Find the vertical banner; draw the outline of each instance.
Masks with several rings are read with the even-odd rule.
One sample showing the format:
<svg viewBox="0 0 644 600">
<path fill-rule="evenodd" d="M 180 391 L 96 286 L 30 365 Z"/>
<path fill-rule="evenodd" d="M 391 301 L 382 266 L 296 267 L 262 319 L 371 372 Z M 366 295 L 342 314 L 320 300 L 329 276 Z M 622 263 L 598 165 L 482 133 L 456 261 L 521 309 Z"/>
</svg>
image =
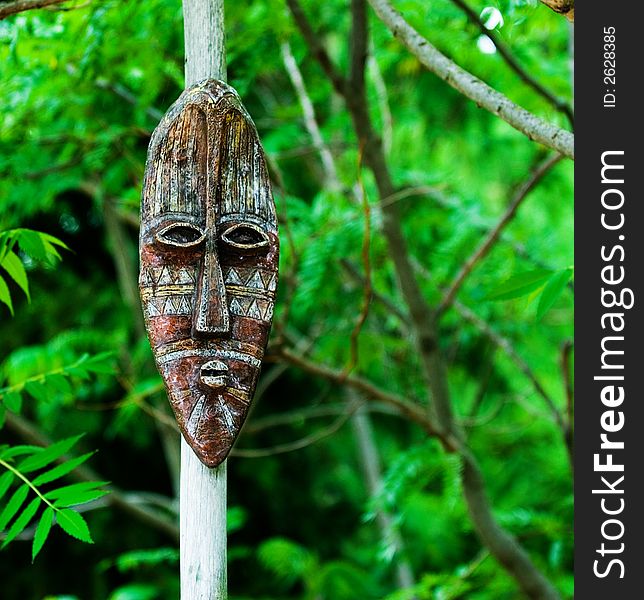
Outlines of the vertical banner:
<svg viewBox="0 0 644 600">
<path fill-rule="evenodd" d="M 644 598 L 644 567 L 640 564 L 644 541 L 644 407 L 640 379 L 644 373 L 643 325 L 644 235 L 642 231 L 642 197 L 640 180 L 644 174 L 644 152 L 642 148 L 642 92 L 639 83 L 643 59 L 640 45 L 643 36 L 633 12 L 635 3 L 620 0 L 601 3 L 582 3 L 577 6 L 575 29 L 576 76 L 575 81 L 576 113 L 575 219 L 576 268 L 575 287 L 576 304 L 575 521 L 575 597 L 582 599 L 610 597 L 626 600 Z"/>
</svg>

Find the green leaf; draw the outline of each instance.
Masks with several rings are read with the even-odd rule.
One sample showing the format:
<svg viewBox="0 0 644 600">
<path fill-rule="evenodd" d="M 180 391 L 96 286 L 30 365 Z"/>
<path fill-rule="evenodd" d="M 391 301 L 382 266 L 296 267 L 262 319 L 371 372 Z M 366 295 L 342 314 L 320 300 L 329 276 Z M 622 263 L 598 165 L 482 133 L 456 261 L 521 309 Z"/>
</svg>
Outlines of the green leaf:
<svg viewBox="0 0 644 600">
<path fill-rule="evenodd" d="M 13 391 L 9 391 L 3 393 L 1 397 L 3 403 L 6 408 L 11 411 L 15 413 L 20 412 L 22 405 L 22 397 L 20 393 Z"/>
<path fill-rule="evenodd" d="M 3 427 L 6 420 L 6 407 L 2 404 L 0 402 L 0 429 Z"/>
<path fill-rule="evenodd" d="M 106 352 L 93 356 L 85 354 L 74 364 L 67 368 L 67 372 L 73 375 L 84 379 L 89 377 L 89 372 L 97 373 L 110 374 L 114 374 L 113 358 L 114 354 L 111 352 Z"/>
<path fill-rule="evenodd" d="M 548 279 L 552 275 L 552 271 L 544 270 L 536 270 L 515 275 L 488 294 L 487 299 L 497 301 L 513 299 L 527 295 L 542 286 Z"/>
<path fill-rule="evenodd" d="M 99 481 L 97 482 L 91 481 L 93 482 L 85 482 L 73 484 L 52 490 L 46 493 L 45 497 L 50 500 L 57 499 L 68 493 L 75 493 L 89 491 L 107 484 L 110 482 L 103 482 Z"/>
<path fill-rule="evenodd" d="M 44 243 L 46 244 L 58 246 L 66 250 L 71 251 L 71 250 L 64 242 L 57 238 L 49 234 L 40 232 L 39 234 Z"/>
<path fill-rule="evenodd" d="M 87 524 L 83 517 L 77 512 L 68 508 L 64 508 L 58 512 L 56 519 L 58 524 L 66 533 L 75 538 L 87 543 L 93 543 Z"/>
<path fill-rule="evenodd" d="M 6 471 L 0 478 L 0 500 L 8 490 L 15 475 L 10 471 Z"/>
<path fill-rule="evenodd" d="M 135 570 L 143 566 L 159 566 L 164 563 L 171 564 L 176 564 L 179 559 L 179 551 L 175 548 L 153 548 L 155 549 L 135 550 L 127 552 L 121 555 L 116 559 L 115 564 L 119 572 L 124 573 Z"/>
<path fill-rule="evenodd" d="M 29 523 L 35 514 L 42 500 L 36 496 L 14 522 L 7 534 L 0 548 L 6 547 L 16 536 L 20 534 Z"/>
<path fill-rule="evenodd" d="M 64 476 L 71 472 L 88 459 L 94 454 L 94 452 L 90 452 L 78 457 L 67 461 L 38 476 L 33 481 L 34 485 L 40 485 L 51 482 Z"/>
<path fill-rule="evenodd" d="M 114 374 L 114 352 L 104 352 L 89 358 L 85 363 L 85 368 L 94 373 L 101 374 Z"/>
<path fill-rule="evenodd" d="M 56 373 L 46 375 L 44 383 L 50 395 L 56 395 L 63 398 L 71 396 L 73 392 L 72 387 L 68 379 L 62 374 Z"/>
<path fill-rule="evenodd" d="M 32 548 L 32 562 L 33 562 L 43 546 L 50 532 L 53 520 L 54 511 L 51 507 L 47 507 L 43 513 L 35 533 Z"/>
<path fill-rule="evenodd" d="M 19 456 L 26 454 L 33 454 L 42 450 L 42 447 L 33 445 L 19 445 L 17 446 L 9 447 L 1 452 L 0 453 L 0 459 L 7 460 Z"/>
<path fill-rule="evenodd" d="M 159 591 L 157 587 L 147 584 L 136 584 L 129 584 L 119 588 L 110 595 L 108 600 L 153 600 L 158 597 Z"/>
<path fill-rule="evenodd" d="M 0 264 L 24 292 L 28 299 L 30 300 L 29 286 L 26 272 L 23 264 L 20 258 L 13 252 L 8 252 L 4 257 Z"/>
<path fill-rule="evenodd" d="M 278 577 L 288 583 L 292 583 L 307 573 L 311 573 L 317 566 L 315 558 L 307 549 L 285 538 L 273 538 L 263 542 L 258 549 L 258 556 L 261 563 Z"/>
<path fill-rule="evenodd" d="M 13 307 L 10 294 L 9 289 L 6 283 L 2 277 L 0 277 L 0 301 L 6 305 L 7 305 L 12 315 L 14 314 Z"/>
<path fill-rule="evenodd" d="M 47 260 L 47 250 L 42 238 L 37 232 L 26 229 L 19 230 L 18 244 L 23 252 L 36 260 L 43 261 Z"/>
<path fill-rule="evenodd" d="M 85 353 L 73 364 L 65 368 L 68 374 L 84 379 L 90 378 L 88 371 L 84 365 L 90 358 L 89 354 Z"/>
<path fill-rule="evenodd" d="M 45 254 L 44 259 L 52 265 L 57 261 L 61 260 L 61 257 L 55 246 L 70 250 L 62 241 L 48 234 L 41 232 L 30 232 L 36 234 L 39 238 L 43 246 Z"/>
<path fill-rule="evenodd" d="M 0 515 L 0 531 L 3 530 L 18 511 L 25 500 L 27 496 L 29 488 L 26 484 L 24 484 L 16 490 Z"/>
<path fill-rule="evenodd" d="M 53 462 L 69 451 L 78 441 L 82 436 L 82 434 L 77 436 L 72 437 L 62 440 L 47 447 L 27 458 L 16 467 L 21 473 L 27 473 L 44 467 Z"/>
<path fill-rule="evenodd" d="M 44 384 L 44 379 L 40 378 L 37 380 L 27 381 L 24 385 L 24 389 L 36 400 L 42 402 L 47 402 L 49 399 L 49 395 L 47 387 Z"/>
<path fill-rule="evenodd" d="M 550 278 L 544 288 L 539 300 L 537 311 L 537 320 L 541 320 L 544 316 L 552 307 L 564 291 L 573 274 L 573 268 L 568 268 L 557 273 Z"/>
<path fill-rule="evenodd" d="M 63 508 L 84 504 L 100 498 L 108 494 L 108 490 L 96 489 L 98 490 L 92 490 L 67 494 L 63 496 L 58 500 L 54 502 L 54 507 Z"/>
</svg>

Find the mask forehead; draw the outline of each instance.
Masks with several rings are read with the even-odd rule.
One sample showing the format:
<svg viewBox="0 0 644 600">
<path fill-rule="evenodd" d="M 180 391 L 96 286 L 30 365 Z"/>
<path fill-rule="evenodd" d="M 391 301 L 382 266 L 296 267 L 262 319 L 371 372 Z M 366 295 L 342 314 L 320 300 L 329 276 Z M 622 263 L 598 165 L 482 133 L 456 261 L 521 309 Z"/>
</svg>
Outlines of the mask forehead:
<svg viewBox="0 0 644 600">
<path fill-rule="evenodd" d="M 163 378 L 181 432 L 203 462 L 214 467 L 226 457 L 246 417 L 255 388 L 271 324 L 276 287 L 279 245 L 276 216 L 265 159 L 254 124 L 233 89 L 219 81 L 207 80 L 184 92 L 169 110 L 153 134 L 149 148 L 142 196 L 140 245 L 141 267 L 139 282 L 147 329 L 157 366 Z"/>
<path fill-rule="evenodd" d="M 273 233 L 277 233 L 277 224 L 270 186 L 263 185 L 269 178 L 261 146 L 255 129 L 245 112 L 237 108 L 229 99 L 225 98 L 226 109 L 222 121 L 219 150 L 219 184 L 217 192 L 218 221 L 222 223 L 233 221 L 245 221 L 253 223 Z"/>
<path fill-rule="evenodd" d="M 150 229 L 163 216 L 184 216 L 190 220 L 204 223 L 207 215 L 219 223 L 238 221 L 251 222 L 277 235 L 277 221 L 268 172 L 262 147 L 255 127 L 234 89 L 221 82 L 210 80 L 187 90 L 169 110 L 153 133 L 148 153 L 141 212 L 142 228 Z"/>
</svg>

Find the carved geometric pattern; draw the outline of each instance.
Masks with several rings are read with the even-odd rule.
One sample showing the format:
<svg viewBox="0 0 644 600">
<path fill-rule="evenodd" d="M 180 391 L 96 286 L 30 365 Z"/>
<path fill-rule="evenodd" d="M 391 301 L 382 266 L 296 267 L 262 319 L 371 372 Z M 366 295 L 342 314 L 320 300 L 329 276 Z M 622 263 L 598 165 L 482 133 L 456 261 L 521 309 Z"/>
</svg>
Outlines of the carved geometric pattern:
<svg viewBox="0 0 644 600">
<path fill-rule="evenodd" d="M 252 268 L 229 267 L 224 270 L 224 280 L 226 284 L 237 286 L 242 286 L 259 290 L 276 291 L 276 274 Z"/>
<path fill-rule="evenodd" d="M 237 295 L 229 295 L 229 309 L 231 314 L 263 321 L 270 321 L 273 313 L 273 301 L 267 298 L 264 299 L 251 296 Z"/>
<path fill-rule="evenodd" d="M 140 283 L 142 287 L 154 287 L 170 285 L 196 285 L 196 267 L 177 267 L 166 265 L 162 267 L 151 267 L 143 268 L 141 272 Z"/>
<path fill-rule="evenodd" d="M 193 304 L 194 300 L 192 295 L 176 295 L 172 296 L 151 297 L 146 301 L 147 317 L 155 317 L 169 315 L 191 315 L 193 310 Z"/>
</svg>

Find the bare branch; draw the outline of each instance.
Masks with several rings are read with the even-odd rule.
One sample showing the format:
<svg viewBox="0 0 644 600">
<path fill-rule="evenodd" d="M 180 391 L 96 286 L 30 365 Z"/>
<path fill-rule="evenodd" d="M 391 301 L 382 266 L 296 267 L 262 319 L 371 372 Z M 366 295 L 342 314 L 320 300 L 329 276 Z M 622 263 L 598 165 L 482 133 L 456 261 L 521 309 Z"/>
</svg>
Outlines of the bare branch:
<svg viewBox="0 0 644 600">
<path fill-rule="evenodd" d="M 565 16 L 569 21 L 574 22 L 574 0 L 540 0 L 542 3 L 550 8 L 554 11 Z"/>
<path fill-rule="evenodd" d="M 339 404 L 326 404 L 307 407 L 299 410 L 271 414 L 267 416 L 250 420 L 244 427 L 243 435 L 253 435 L 270 428 L 300 424 L 304 421 L 311 419 L 323 418 L 342 415 L 346 412 L 347 408 L 346 404 Z M 400 412 L 384 405 L 378 405 L 375 402 L 368 406 L 361 407 L 361 411 L 386 415 L 400 418 Z M 278 367 L 283 367 L 285 370 L 289 368 L 289 363 L 283 363 Z"/>
<path fill-rule="evenodd" d="M 362 393 L 365 398 L 382 402 L 395 408 L 400 413 L 416 423 L 431 436 L 436 437 L 447 451 L 454 452 L 458 450 L 458 443 L 456 439 L 443 433 L 436 423 L 429 418 L 421 406 L 412 401 L 381 389 L 365 379 L 352 375 L 347 376 L 342 372 L 301 357 L 287 348 L 280 348 L 278 356 L 287 362 L 305 371 L 339 385 L 346 385 Z"/>
<path fill-rule="evenodd" d="M 574 468 L 574 464 L 572 451 L 574 436 L 573 428 L 574 420 L 574 389 L 571 370 L 571 358 L 574 344 L 570 341 L 566 341 L 562 347 L 561 356 L 561 367 L 566 399 L 566 415 L 564 432 L 567 444 L 571 450 L 569 455 L 571 468 Z"/>
<path fill-rule="evenodd" d="M 311 446 L 336 433 L 356 412 L 361 406 L 362 402 L 355 402 L 344 407 L 343 411 L 334 422 L 327 427 L 313 433 L 295 441 L 267 448 L 259 449 L 255 449 L 233 448 L 230 453 L 232 456 L 244 458 L 261 458 L 296 451 Z"/>
<path fill-rule="evenodd" d="M 144 337 L 145 333 L 138 292 L 136 266 L 132 263 L 130 250 L 131 242 L 127 235 L 122 222 L 117 216 L 113 201 L 106 198 L 103 203 L 103 214 L 105 227 L 115 268 L 121 297 L 128 308 L 138 337 Z M 97 195 L 102 195 L 99 189 Z"/>
<path fill-rule="evenodd" d="M 283 61 L 286 70 L 297 95 L 304 117 L 305 126 L 313 141 L 315 150 L 319 152 L 324 172 L 325 180 L 326 185 L 333 191 L 338 191 L 342 188 L 331 152 L 322 137 L 317 121 L 313 105 L 308 93 L 301 74 L 291 50 L 290 44 L 287 42 L 282 44 L 281 49 Z"/>
<path fill-rule="evenodd" d="M 553 400 L 542 385 L 526 361 L 522 358 L 509 340 L 497 332 L 484 320 L 473 312 L 470 308 L 455 300 L 453 306 L 463 319 L 469 322 L 495 345 L 506 353 L 533 386 L 535 391 L 544 401 L 552 418 L 561 430 L 565 429 L 563 419 Z M 410 325 L 409 317 L 402 312 L 393 301 L 374 290 L 373 298 L 384 306 L 388 311 L 399 319 L 404 325 Z M 354 280 L 363 285 L 363 277 L 353 264 L 345 258 L 340 261 L 347 272 Z M 568 452 L 572 454 L 572 447 L 567 444 Z"/>
<path fill-rule="evenodd" d="M 284 233 L 291 256 L 291 265 L 289 270 L 286 274 L 282 274 L 280 278 L 285 284 L 286 290 L 285 299 L 282 304 L 283 308 L 281 318 L 274 323 L 274 330 L 282 334 L 286 327 L 296 292 L 300 258 L 291 227 L 291 223 L 288 211 L 287 194 L 283 178 L 282 173 L 276 161 L 267 152 L 266 157 L 272 179 L 273 189 L 279 192 L 282 199 L 278 206 L 278 216 L 280 228 Z"/>
<path fill-rule="evenodd" d="M 465 0 L 450 0 L 456 5 L 467 15 L 471 22 L 475 24 L 481 32 L 493 42 L 499 54 L 504 60 L 511 70 L 515 72 L 523 82 L 529 86 L 562 113 L 566 115 L 571 125 L 574 125 L 574 115 L 571 106 L 562 99 L 557 97 L 544 86 L 524 68 L 520 64 L 509 48 L 496 33 L 496 32 L 487 28 L 481 19 Z"/>
<path fill-rule="evenodd" d="M 488 499 L 482 474 L 476 460 L 469 450 L 464 450 L 462 454 L 463 458 L 463 490 L 468 510 L 474 526 L 484 545 L 489 549 L 491 553 L 513 576 L 519 583 L 526 596 L 535 600 L 559 600 L 560 596 L 552 586 L 533 564 L 529 556 L 515 538 L 499 525 L 493 513 Z"/>
<path fill-rule="evenodd" d="M 374 290 L 372 290 L 372 297 L 385 307 L 389 312 L 398 318 L 403 325 L 410 326 L 409 317 L 401 311 L 397 304 L 396 304 L 388 298 Z M 345 258 L 340 259 L 340 263 L 351 277 L 362 286 L 366 285 L 366 280 L 353 263 Z"/>
<path fill-rule="evenodd" d="M 424 38 L 395 10 L 387 0 L 368 0 L 374 10 L 382 21 L 391 31 L 425 67 L 461 93 L 479 105 L 502 119 L 529 138 L 557 151 L 574 160 L 574 134 L 547 122 L 514 103 L 508 98 L 450 60 Z"/>
<path fill-rule="evenodd" d="M 137 106 L 140 104 L 140 100 L 133 92 L 123 85 L 118 83 L 113 83 L 104 78 L 98 78 L 95 83 L 98 88 L 110 91 L 111 92 L 133 106 Z M 163 112 L 160 110 L 152 106 L 145 107 L 145 112 L 153 121 L 158 122 L 163 118 Z"/>
<path fill-rule="evenodd" d="M 351 22 L 352 26 L 351 33 L 349 37 L 349 54 L 350 58 L 349 73 L 347 84 L 347 94 L 351 94 L 361 99 L 366 97 L 365 84 L 365 69 L 366 65 L 368 40 L 366 2 L 362 0 L 351 0 L 351 7 L 352 18 Z"/>
<path fill-rule="evenodd" d="M 320 43 L 318 34 L 314 32 L 298 0 L 285 0 L 297 25 L 309 48 L 314 55 L 338 94 L 344 95 L 345 87 L 346 83 L 343 77 L 337 71 L 322 44 Z"/>
<path fill-rule="evenodd" d="M 373 285 L 372 285 L 370 252 L 371 238 L 371 211 L 369 203 L 360 173 L 361 169 L 360 164 L 358 186 L 359 192 L 362 197 L 362 203 L 364 214 L 364 229 L 363 242 L 361 252 L 362 261 L 365 274 L 363 289 L 363 297 L 361 309 L 350 337 L 350 357 L 345 369 L 346 374 L 350 373 L 358 363 L 359 336 L 368 317 L 372 296 Z"/>
<path fill-rule="evenodd" d="M 24 177 L 31 180 L 36 180 L 51 174 L 70 169 L 82 163 L 84 156 L 83 151 L 79 152 L 73 157 L 67 161 L 58 164 L 54 164 L 39 170 L 24 173 Z"/>
<path fill-rule="evenodd" d="M 379 453 L 369 415 L 365 406 L 361 405 L 352 418 L 352 423 L 365 486 L 369 497 L 375 497 L 380 491 L 382 484 L 382 471 Z M 409 562 L 405 557 L 403 540 L 398 525 L 390 513 L 381 506 L 376 506 L 375 511 L 376 521 L 381 532 L 382 538 L 393 550 L 392 554 L 397 555 L 395 560 L 396 578 L 399 587 L 403 589 L 411 588 L 415 584 L 413 571 Z M 353 390 L 349 390 L 347 396 L 357 401 L 357 396 Z"/>
<path fill-rule="evenodd" d="M 449 210 L 453 211 L 460 215 L 466 213 L 468 208 L 460 199 L 453 195 L 449 196 L 441 187 L 420 185 L 418 186 L 408 187 L 398 191 L 390 197 L 381 202 L 385 204 L 399 202 L 410 197 L 419 196 L 427 196 L 440 207 Z M 539 258 L 531 255 L 522 244 L 502 233 L 500 239 L 505 243 L 511 246 L 516 255 L 523 258 L 539 268 L 553 270 L 551 267 Z M 486 220 L 477 217 L 476 220 L 472 220 L 468 224 L 479 231 L 487 234 L 490 228 Z M 573 290 L 572 284 L 569 284 L 570 289 Z"/>
<path fill-rule="evenodd" d="M 487 255 L 498 239 L 502 231 L 512 220 L 522 202 L 541 180 L 549 170 L 561 160 L 563 156 L 556 154 L 543 161 L 524 183 L 520 186 L 500 220 L 470 257 L 466 261 L 445 294 L 437 312 L 441 315 L 453 302 L 455 297 L 467 276 L 471 273 L 477 263 Z"/>
<path fill-rule="evenodd" d="M 8 16 L 30 10 L 43 8 L 63 3 L 70 0 L 17 0 L 17 1 L 6 3 L 0 3 L 0 21 L 8 17 Z"/>
<path fill-rule="evenodd" d="M 365 380 L 354 376 L 344 377 L 343 373 L 301 358 L 284 349 L 280 355 L 288 362 L 308 372 L 338 384 L 344 384 L 362 392 L 366 397 L 375 399 L 391 404 L 419 425 L 430 435 L 439 439 L 446 450 L 460 454 L 463 461 L 463 485 L 467 506 L 475 528 L 485 545 L 491 552 L 517 579 L 528 597 L 540 600 L 558 600 L 559 596 L 549 583 L 534 566 L 526 552 L 511 535 L 502 528 L 495 519 L 488 500 L 481 471 L 474 457 L 459 439 L 450 434 L 446 435 L 432 422 L 420 408 L 410 401 L 384 391 Z"/>
<path fill-rule="evenodd" d="M 528 380 L 531 382 L 536 392 L 544 401 L 552 417 L 563 432 L 564 426 L 563 419 L 559 410 L 553 400 L 543 387 L 530 367 L 518 353 L 509 340 L 494 330 L 490 325 L 477 315 L 470 309 L 459 302 L 455 300 L 454 307 L 463 318 L 471 323 L 484 334 L 497 346 L 502 349 L 517 366 Z M 569 453 L 573 449 L 569 446 Z"/>
<path fill-rule="evenodd" d="M 384 204 L 383 200 L 392 196 L 396 191 L 385 159 L 382 143 L 373 128 L 364 91 L 364 70 L 359 74 L 352 68 L 350 83 L 345 90 L 335 88 L 344 98 L 352 119 L 366 166 L 372 171 L 378 191 L 383 218 L 382 226 L 395 268 L 403 298 L 407 306 L 416 344 L 432 399 L 430 416 L 413 403 L 378 389 L 367 381 L 354 377 L 345 377 L 328 368 L 310 364 L 305 360 L 292 355 L 288 357 L 291 361 L 303 361 L 309 370 L 338 383 L 347 383 L 364 392 L 367 397 L 375 397 L 396 406 L 410 418 L 423 427 L 428 434 L 438 438 L 446 450 L 458 453 L 463 457 L 464 467 L 462 478 L 466 502 L 479 537 L 497 559 L 508 571 L 527 595 L 534 600 L 551 600 L 559 598 L 557 592 L 531 561 L 527 553 L 508 532 L 503 529 L 494 518 L 490 502 L 485 492 L 482 475 L 474 457 L 466 446 L 453 414 L 445 367 L 439 344 L 434 312 L 426 302 L 417 281 L 404 237 L 396 204 Z M 366 25 L 365 0 L 352 0 L 352 52 L 366 52 Z M 296 21 L 304 37 L 320 61 L 320 44 L 301 9 Z M 351 56 L 350 65 L 359 65 L 360 56 Z M 554 140 L 563 132 L 555 129 Z M 325 72 L 335 73 L 334 68 L 328 69 L 323 66 Z M 537 118 L 524 111 L 532 120 Z M 290 6 L 297 0 L 287 0 Z M 508 103 L 506 98 L 492 90 Z"/>
</svg>

